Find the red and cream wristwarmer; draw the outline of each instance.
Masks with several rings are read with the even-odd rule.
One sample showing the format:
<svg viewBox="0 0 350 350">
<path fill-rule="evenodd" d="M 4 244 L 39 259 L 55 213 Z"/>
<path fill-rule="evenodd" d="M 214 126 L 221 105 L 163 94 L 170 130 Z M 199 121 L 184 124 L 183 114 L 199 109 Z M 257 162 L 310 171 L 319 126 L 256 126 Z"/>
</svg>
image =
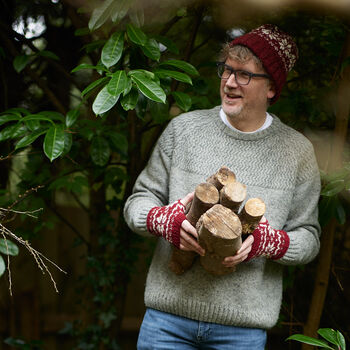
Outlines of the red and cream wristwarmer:
<svg viewBox="0 0 350 350">
<path fill-rule="evenodd" d="M 282 258 L 285 254 L 289 246 L 290 241 L 288 235 L 285 231 L 281 230 L 276 230 L 271 227 L 265 218 L 265 221 L 261 221 L 258 226 L 253 232 L 254 240 L 251 250 L 246 260 L 247 261 L 255 257 L 261 256 L 265 256 L 274 260 Z"/>
<path fill-rule="evenodd" d="M 180 247 L 180 230 L 182 222 L 186 219 L 185 212 L 185 206 L 178 200 L 172 204 L 162 207 L 155 207 L 150 210 L 147 216 L 147 230 L 151 233 L 157 236 L 161 236 L 174 245 L 178 248 Z"/>
</svg>

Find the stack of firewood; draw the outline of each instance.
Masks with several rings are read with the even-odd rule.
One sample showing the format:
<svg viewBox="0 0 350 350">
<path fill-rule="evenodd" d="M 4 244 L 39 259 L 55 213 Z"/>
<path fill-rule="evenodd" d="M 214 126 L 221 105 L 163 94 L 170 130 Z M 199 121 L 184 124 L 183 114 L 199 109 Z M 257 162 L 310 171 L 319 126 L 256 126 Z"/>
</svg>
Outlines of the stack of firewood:
<svg viewBox="0 0 350 350">
<path fill-rule="evenodd" d="M 209 272 L 216 275 L 223 275 L 234 271 L 235 267 L 229 268 L 225 267 L 222 263 L 225 257 L 234 255 L 242 245 L 242 234 L 249 234 L 256 228 L 265 212 L 265 203 L 259 198 L 248 199 L 239 214 L 239 209 L 246 198 L 247 193 L 247 189 L 245 185 L 237 181 L 234 173 L 228 167 L 221 167 L 216 173 L 208 178 L 205 183 L 201 183 L 195 188 L 194 197 L 190 207 L 186 215 L 187 219 L 197 230 L 199 237 L 198 243 L 205 249 L 205 255 L 200 257 L 200 262 L 204 269 Z M 198 254 L 192 251 L 190 252 L 173 247 L 172 256 L 169 265 L 170 269 L 177 275 L 181 275 L 191 267 Z"/>
</svg>

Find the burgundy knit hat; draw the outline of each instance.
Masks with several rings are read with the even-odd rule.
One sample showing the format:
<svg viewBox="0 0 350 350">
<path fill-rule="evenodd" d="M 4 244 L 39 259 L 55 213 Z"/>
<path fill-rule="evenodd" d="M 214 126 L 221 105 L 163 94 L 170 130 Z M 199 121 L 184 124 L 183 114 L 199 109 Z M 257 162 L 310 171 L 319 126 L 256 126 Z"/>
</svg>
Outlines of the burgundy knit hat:
<svg viewBox="0 0 350 350">
<path fill-rule="evenodd" d="M 276 25 L 266 24 L 255 29 L 250 32 L 238 37 L 231 42 L 229 46 L 242 45 L 248 47 L 261 61 L 265 69 L 275 83 L 276 94 L 271 101 L 271 104 L 277 101 L 280 95 L 282 88 L 286 81 L 287 75 L 294 65 L 298 56 L 298 50 L 296 45 L 292 38 L 287 34 L 281 31 Z"/>
</svg>

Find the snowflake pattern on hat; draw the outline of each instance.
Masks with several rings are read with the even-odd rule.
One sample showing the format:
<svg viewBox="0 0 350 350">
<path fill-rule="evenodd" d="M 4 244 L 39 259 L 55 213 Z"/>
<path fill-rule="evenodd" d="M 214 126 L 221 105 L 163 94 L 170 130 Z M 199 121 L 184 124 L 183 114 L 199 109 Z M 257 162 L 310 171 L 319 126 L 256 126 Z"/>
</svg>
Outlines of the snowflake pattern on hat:
<svg viewBox="0 0 350 350">
<path fill-rule="evenodd" d="M 294 42 L 291 37 L 287 34 L 281 31 L 276 25 L 267 24 L 257 28 L 250 32 L 256 34 L 267 41 L 271 45 L 282 60 L 286 71 L 290 71 L 294 65 L 297 59 L 298 55 L 298 51 L 296 46 Z"/>
</svg>

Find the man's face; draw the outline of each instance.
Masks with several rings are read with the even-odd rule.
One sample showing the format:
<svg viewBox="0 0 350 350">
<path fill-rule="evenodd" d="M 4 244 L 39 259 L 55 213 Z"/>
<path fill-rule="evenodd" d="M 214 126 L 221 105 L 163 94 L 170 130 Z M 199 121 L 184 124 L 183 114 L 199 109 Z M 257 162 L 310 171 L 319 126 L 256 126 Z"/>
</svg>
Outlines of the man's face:
<svg viewBox="0 0 350 350">
<path fill-rule="evenodd" d="M 244 118 L 249 117 L 253 120 L 260 116 L 260 118 L 264 116 L 268 105 L 267 100 L 273 97 L 275 93 L 268 79 L 260 77 L 252 77 L 248 85 L 238 85 L 235 80 L 234 73 L 227 80 L 221 79 L 220 92 L 223 110 L 225 113 L 232 121 L 236 118 Z M 266 73 L 258 69 L 252 59 L 244 63 L 228 58 L 225 63 L 236 70 L 242 70 L 254 73 L 262 74 Z"/>
</svg>

